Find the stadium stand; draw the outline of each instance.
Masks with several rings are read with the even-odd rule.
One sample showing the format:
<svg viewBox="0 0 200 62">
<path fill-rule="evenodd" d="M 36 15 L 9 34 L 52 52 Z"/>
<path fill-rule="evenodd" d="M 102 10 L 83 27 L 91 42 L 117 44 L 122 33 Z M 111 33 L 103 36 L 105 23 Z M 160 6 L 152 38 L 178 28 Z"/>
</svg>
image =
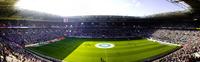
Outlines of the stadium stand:
<svg viewBox="0 0 200 62">
<path fill-rule="evenodd" d="M 62 37 L 68 37 L 89 38 L 132 38 L 137 37 L 152 38 L 161 41 L 175 44 L 179 44 L 182 45 L 182 48 L 166 56 L 159 59 L 156 59 L 155 62 L 189 62 L 198 60 L 200 59 L 196 57 L 192 54 L 198 52 L 199 52 L 200 44 L 199 39 L 200 41 L 200 31 L 195 28 L 199 28 L 199 22 L 197 21 L 175 21 L 158 21 L 154 20 L 148 21 L 140 21 L 140 19 L 134 19 L 131 21 L 127 21 L 132 19 L 130 18 L 123 19 L 122 17 L 115 19 L 115 16 L 114 19 L 119 21 L 113 21 L 113 17 L 105 19 L 101 17 L 97 17 L 93 19 L 91 18 L 83 18 L 84 20 L 77 18 L 69 18 L 67 22 L 55 22 L 33 21 L 1 21 L 0 25 L 1 32 L 0 30 L 1 38 L 0 36 L 1 43 L 0 41 L 1 53 L 1 62 L 7 61 L 9 59 L 10 62 L 17 60 L 21 62 L 42 62 L 46 60 L 45 58 L 40 58 L 34 55 L 33 55 L 25 50 L 25 45 L 35 44 L 36 43 L 45 42 Z M 75 20 L 77 21 L 72 21 Z M 53 61 L 55 60 L 50 60 Z"/>
<path fill-rule="evenodd" d="M 48 16 L 40 14 L 32 18 L 38 18 L 43 17 L 45 18 L 43 19 L 48 21 L 34 20 L 0 20 L 0 62 L 44 62 L 48 61 L 57 62 L 57 60 L 45 58 L 46 57 L 40 57 L 37 55 L 33 54 L 26 50 L 26 45 L 30 45 L 40 43 L 48 43 L 52 42 L 49 40 L 59 39 L 65 37 L 91 38 L 132 38 L 136 37 L 151 38 L 160 41 L 175 44 L 179 44 L 182 48 L 163 57 L 153 60 L 153 62 L 195 62 L 200 61 L 199 57 L 194 55 L 195 53 L 199 53 L 200 51 L 200 33 L 199 29 L 200 27 L 199 4 L 200 0 L 167 0 L 173 3 L 178 3 L 181 1 L 183 1 L 190 5 L 193 10 L 193 12 L 185 15 L 188 15 L 186 16 L 178 16 L 164 17 L 166 16 L 160 17 L 141 18 L 137 17 L 117 16 L 80 16 L 62 19 L 62 17 L 57 17 L 53 15 L 49 16 Z M 31 17 L 27 15 L 31 15 L 33 14 L 28 14 L 26 15 L 22 13 L 31 13 L 35 14 L 35 12 L 31 12 L 27 10 L 24 12 L 26 10 L 21 10 L 19 15 L 26 18 L 27 17 Z M 11 14 L 14 14 L 12 10 L 10 12 L 6 10 L 6 12 L 4 11 L 0 11 L 1 12 L 0 16 L 11 16 Z M 54 21 L 48 22 L 49 19 L 53 20 Z M 56 22 L 54 20 L 58 20 L 59 19 L 60 20 Z"/>
</svg>

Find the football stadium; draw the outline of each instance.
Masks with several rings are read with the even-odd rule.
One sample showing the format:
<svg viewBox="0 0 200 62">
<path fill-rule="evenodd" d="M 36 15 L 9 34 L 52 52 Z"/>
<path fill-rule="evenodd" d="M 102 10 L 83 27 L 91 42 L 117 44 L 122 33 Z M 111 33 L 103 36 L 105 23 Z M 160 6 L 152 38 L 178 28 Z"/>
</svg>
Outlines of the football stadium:
<svg viewBox="0 0 200 62">
<path fill-rule="evenodd" d="M 200 0 L 122 0 L 93 0 L 59 0 L 61 1 L 53 0 L 0 0 L 0 62 L 199 62 L 200 60 Z"/>
</svg>

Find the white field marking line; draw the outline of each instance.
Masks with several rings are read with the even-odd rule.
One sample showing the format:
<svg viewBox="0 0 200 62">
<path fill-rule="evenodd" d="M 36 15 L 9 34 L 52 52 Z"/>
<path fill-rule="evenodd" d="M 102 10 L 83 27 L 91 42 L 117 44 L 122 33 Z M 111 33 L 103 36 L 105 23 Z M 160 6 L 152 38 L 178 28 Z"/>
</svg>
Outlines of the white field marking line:
<svg viewBox="0 0 200 62">
<path fill-rule="evenodd" d="M 60 59 L 53 58 L 54 57 L 47 56 L 43 54 L 31 50 L 28 50 L 29 53 L 33 54 L 34 56 L 43 60 L 47 61 L 47 62 L 53 62 L 49 60 L 48 59 L 52 59 L 57 61 L 61 61 Z M 44 59 L 43 57 L 45 57 Z M 46 59 L 47 58 L 47 59 Z"/>
<path fill-rule="evenodd" d="M 175 44 L 167 42 L 159 41 L 151 38 L 147 38 L 147 40 L 160 43 L 162 44 L 171 45 L 180 46 L 182 45 L 176 44 Z"/>
<path fill-rule="evenodd" d="M 53 43 L 57 41 L 61 41 L 60 40 L 56 38 L 56 39 L 51 40 L 43 42 L 40 42 L 32 44 L 25 45 L 25 47 L 38 47 L 39 46 L 48 44 Z M 51 41 L 53 42 L 48 42 Z"/>
</svg>

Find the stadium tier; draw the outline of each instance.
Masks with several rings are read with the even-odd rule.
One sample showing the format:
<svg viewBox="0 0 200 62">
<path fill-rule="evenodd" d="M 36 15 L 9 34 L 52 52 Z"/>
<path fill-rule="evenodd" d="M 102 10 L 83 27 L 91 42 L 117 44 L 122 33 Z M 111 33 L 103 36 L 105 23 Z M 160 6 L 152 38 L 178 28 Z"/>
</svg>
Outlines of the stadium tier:
<svg viewBox="0 0 200 62">
<path fill-rule="evenodd" d="M 105 18 L 96 16 L 95 18 L 81 18 L 77 17 L 73 18 L 65 18 L 64 21 L 55 22 L 39 21 L 17 20 L 19 21 L 13 20 L 7 21 L 1 20 L 0 27 L 0 51 L 1 51 L 0 55 L 1 61 L 6 61 L 11 62 L 15 61 L 22 62 L 61 62 L 59 61 L 68 62 L 81 62 L 79 61 L 88 62 L 144 62 L 142 61 L 150 62 L 148 61 L 155 62 L 190 62 L 197 61 L 200 59 L 198 56 L 198 52 L 200 52 L 200 33 L 199 29 L 200 25 L 199 21 L 193 21 L 189 20 L 181 21 L 170 21 L 164 20 L 162 21 L 154 19 L 147 19 L 133 18 L 129 17 L 124 19 L 123 18 L 111 17 L 112 18 L 107 17 Z"/>
</svg>

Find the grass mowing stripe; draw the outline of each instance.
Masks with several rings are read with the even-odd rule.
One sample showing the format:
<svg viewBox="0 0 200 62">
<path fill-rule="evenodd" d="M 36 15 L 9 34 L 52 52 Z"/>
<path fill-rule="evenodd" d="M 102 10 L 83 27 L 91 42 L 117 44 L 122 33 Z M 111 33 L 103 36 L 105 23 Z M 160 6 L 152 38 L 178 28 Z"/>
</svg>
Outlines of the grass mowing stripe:
<svg viewBox="0 0 200 62">
<path fill-rule="evenodd" d="M 130 44 L 125 42 L 126 44 L 119 45 L 115 43 L 118 43 L 116 42 L 105 42 L 107 43 L 111 43 L 116 44 L 114 45 L 119 47 L 113 47 L 116 48 L 120 48 L 118 49 L 122 48 L 120 49 L 128 48 L 132 48 L 144 46 L 153 45 L 160 44 L 156 42 L 150 42 L 138 44 Z M 92 43 L 98 43 L 96 42 L 90 42 L 92 41 L 89 42 L 86 44 L 83 43 L 83 46 L 88 46 L 86 45 L 90 44 L 90 46 L 95 46 L 93 47 L 87 47 L 85 48 L 92 49 L 96 49 L 95 45 Z M 112 49 L 113 49 L 113 48 L 112 47 Z"/>
<path fill-rule="evenodd" d="M 122 50 L 125 51 L 128 50 L 129 52 L 129 49 L 135 50 L 140 50 L 142 47 L 143 49 L 153 47 L 157 45 L 161 45 L 160 44 L 154 43 L 150 44 L 148 44 L 141 46 L 132 46 L 128 45 L 126 45 L 130 47 L 128 47 L 120 46 L 108 49 L 112 51 L 113 50 L 120 50 L 118 51 Z M 86 43 L 81 44 L 83 45 L 79 45 L 83 47 L 81 48 L 88 48 L 86 49 L 85 50 L 85 51 L 96 50 L 105 50 L 103 49 L 99 49 L 95 47 L 84 47 L 84 44 Z M 116 46 L 117 46 L 117 45 L 116 44 Z M 133 48 L 134 48 L 135 49 L 133 49 Z M 127 50 L 125 50 L 125 49 L 126 49 Z M 83 51 L 84 51 L 84 50 L 83 49 Z"/>
<path fill-rule="evenodd" d="M 172 48 L 176 48 L 176 47 L 167 47 L 168 46 L 151 50 L 138 54 L 135 55 L 136 57 L 133 57 L 136 58 L 137 60 L 136 60 L 137 62 L 142 62 L 144 60 L 151 57 L 159 55 L 164 54 L 171 51 Z M 143 58 L 140 57 L 141 55 L 144 56 Z M 159 52 L 158 51 L 159 51 Z M 144 55 L 145 55 L 145 56 Z"/>
<path fill-rule="evenodd" d="M 145 51 L 140 53 L 136 53 L 136 54 L 129 54 L 129 55 L 122 56 L 126 58 L 129 59 L 127 62 L 142 62 L 144 60 L 153 56 L 159 55 L 160 53 L 164 53 L 162 51 L 169 51 L 168 49 L 171 49 L 169 47 L 166 46 L 167 47 L 163 46 L 159 48 L 153 49 L 153 50 L 152 49 L 148 51 Z M 110 60 L 108 60 L 108 62 L 120 62 L 120 61 L 116 61 L 114 59 L 120 59 L 117 56 L 109 57 L 110 58 Z M 158 53 L 157 51 L 160 51 L 160 53 Z M 162 50 L 165 49 L 165 50 Z M 161 50 L 161 51 L 160 51 Z M 121 55 L 120 55 L 121 56 Z M 134 57 L 134 58 L 133 58 Z M 126 59 L 125 59 L 126 60 Z"/>
<path fill-rule="evenodd" d="M 122 48 L 134 48 L 138 47 L 139 48 L 145 46 L 152 45 L 156 45 L 156 43 L 142 43 L 144 44 L 139 44 L 135 45 L 137 44 L 125 46 L 116 47 L 120 49 L 120 48 L 124 49 Z"/>
<path fill-rule="evenodd" d="M 126 53 L 120 56 L 126 56 L 131 55 L 138 54 L 148 51 L 155 49 L 158 47 L 166 47 L 163 45 L 156 45 L 158 46 L 153 46 L 145 48 L 140 48 L 134 49 L 136 48 L 128 49 L 123 50 L 125 51 L 121 51 L 115 50 L 122 53 Z"/>
<path fill-rule="evenodd" d="M 85 41 L 79 40 L 71 40 L 73 41 L 67 40 L 66 39 L 64 40 L 50 44 L 41 46 L 42 47 L 31 47 L 30 49 L 36 52 L 38 52 L 42 54 L 50 56 L 55 58 L 63 60 L 61 59 L 63 59 L 67 56 L 78 46 L 83 42 Z M 61 53 L 66 53 L 64 54 L 59 54 Z"/>
</svg>

